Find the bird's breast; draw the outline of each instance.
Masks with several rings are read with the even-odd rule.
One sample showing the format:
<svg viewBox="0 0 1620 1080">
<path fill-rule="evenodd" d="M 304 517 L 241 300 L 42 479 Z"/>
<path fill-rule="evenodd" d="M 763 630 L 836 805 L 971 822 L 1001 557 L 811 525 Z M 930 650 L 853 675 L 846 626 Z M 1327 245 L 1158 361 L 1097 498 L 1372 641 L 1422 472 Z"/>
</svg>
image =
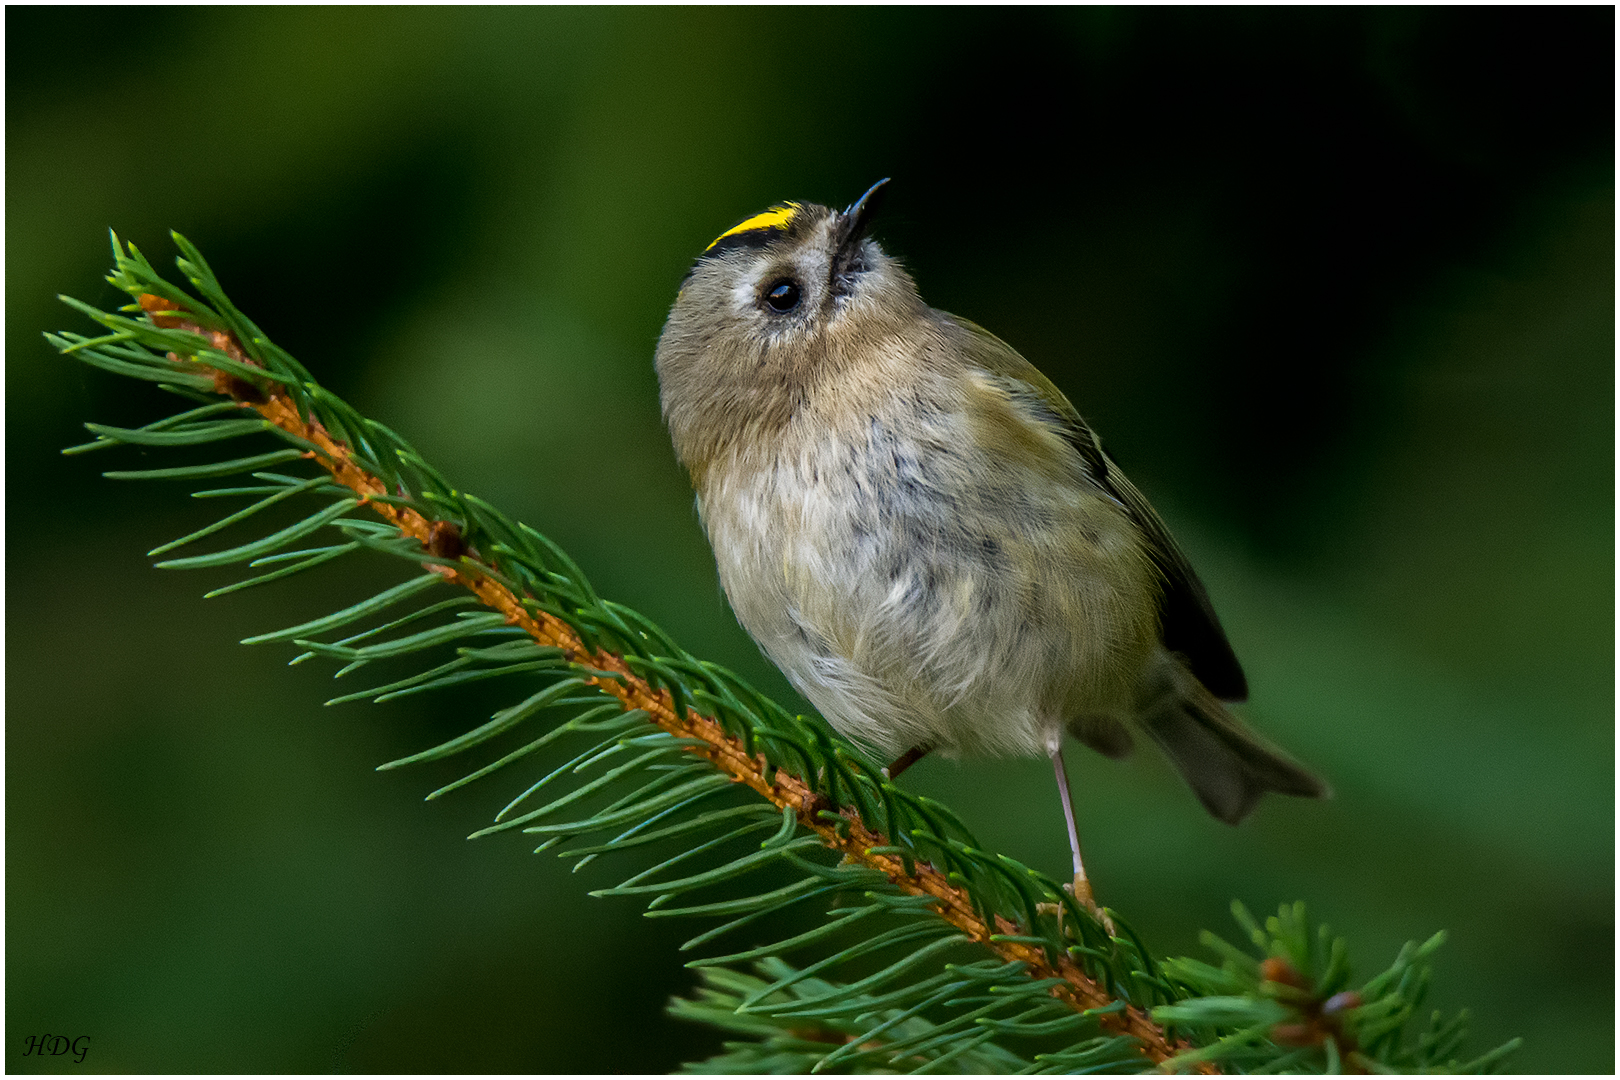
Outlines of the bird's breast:
<svg viewBox="0 0 1620 1080">
<path fill-rule="evenodd" d="M 1049 463 L 1013 461 L 983 448 L 968 411 L 926 407 L 912 394 L 845 426 L 790 425 L 773 444 L 737 448 L 705 473 L 698 497 L 725 591 L 739 620 L 766 652 L 841 731 L 884 748 L 921 741 L 983 753 L 1039 752 L 1040 731 L 1079 700 L 1120 706 L 1135 672 L 1119 675 L 1117 661 L 1151 649 L 1154 584 L 1138 556 L 1140 541 L 1115 504 L 1086 483 L 1080 470 L 1054 470 Z"/>
</svg>

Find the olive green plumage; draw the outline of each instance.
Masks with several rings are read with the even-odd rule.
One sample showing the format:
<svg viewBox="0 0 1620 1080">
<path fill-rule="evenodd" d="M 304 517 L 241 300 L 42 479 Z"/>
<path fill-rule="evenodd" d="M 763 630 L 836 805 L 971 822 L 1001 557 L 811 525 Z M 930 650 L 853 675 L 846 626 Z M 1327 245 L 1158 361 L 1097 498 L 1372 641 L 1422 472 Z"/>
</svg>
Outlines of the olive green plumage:
<svg viewBox="0 0 1620 1080">
<path fill-rule="evenodd" d="M 1326 794 L 1321 782 L 1238 722 L 1220 702 L 1246 698 L 1245 678 L 1199 580 L 1144 497 L 1119 471 L 1066 397 L 1014 349 L 979 327 L 923 304 L 909 275 L 865 235 L 876 202 L 871 193 L 847 211 L 789 203 L 748 220 L 710 244 L 684 281 L 656 350 L 663 406 L 678 457 L 690 473 L 727 596 L 743 627 L 840 732 L 888 754 L 922 747 L 953 755 L 1055 755 L 1064 730 L 1111 757 L 1129 752 L 1135 730 L 1158 742 L 1213 815 L 1236 823 L 1267 789 L 1306 797 Z"/>
</svg>

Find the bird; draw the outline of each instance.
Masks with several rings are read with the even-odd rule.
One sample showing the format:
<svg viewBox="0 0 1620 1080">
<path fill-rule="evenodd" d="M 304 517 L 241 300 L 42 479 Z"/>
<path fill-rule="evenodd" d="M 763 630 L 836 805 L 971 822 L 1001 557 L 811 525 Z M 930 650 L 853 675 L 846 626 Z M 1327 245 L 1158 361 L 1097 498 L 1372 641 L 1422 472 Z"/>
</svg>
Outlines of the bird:
<svg viewBox="0 0 1620 1080">
<path fill-rule="evenodd" d="M 1083 861 L 1062 748 L 1065 733 L 1111 759 L 1129 755 L 1139 734 L 1157 744 L 1212 816 L 1236 825 L 1267 791 L 1315 799 L 1330 794 L 1324 781 L 1234 716 L 1226 705 L 1247 699 L 1248 683 L 1202 583 L 1148 500 L 1124 475 L 1068 398 L 1017 350 L 969 320 L 929 307 L 903 265 L 869 235 L 888 182 L 883 179 L 843 210 L 808 202 L 780 202 L 721 233 L 700 253 L 681 283 L 654 353 L 662 410 L 678 461 L 688 472 L 725 595 L 742 627 L 836 731 L 873 752 L 892 758 L 891 781 L 920 757 L 1045 756 L 1052 764 L 1068 835 L 1075 897 L 1100 912 Z"/>
</svg>

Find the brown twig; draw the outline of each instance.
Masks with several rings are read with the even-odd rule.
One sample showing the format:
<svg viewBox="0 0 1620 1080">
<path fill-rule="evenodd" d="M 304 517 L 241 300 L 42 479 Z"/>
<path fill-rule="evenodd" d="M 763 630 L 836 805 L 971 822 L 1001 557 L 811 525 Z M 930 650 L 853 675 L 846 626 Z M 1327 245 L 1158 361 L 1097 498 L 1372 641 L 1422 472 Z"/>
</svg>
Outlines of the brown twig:
<svg viewBox="0 0 1620 1080">
<path fill-rule="evenodd" d="M 792 807 L 800 823 L 848 861 L 882 871 L 903 893 L 935 897 L 940 916 L 964 935 L 1007 960 L 1023 961 L 1034 979 L 1061 978 L 1050 993 L 1079 1012 L 1111 1005 L 1117 1000 L 1067 955 L 1053 963 L 1044 950 L 1028 943 L 992 940 L 993 935 L 1018 934 L 1021 928 L 997 915 L 993 927 L 980 918 L 968 893 L 929 864 L 915 861 L 910 875 L 900 857 L 871 851 L 888 841 L 869 829 L 852 808 L 840 808 L 841 823 L 831 824 L 817 815 L 827 803 L 800 779 L 778 768 L 772 777 L 764 755 L 749 756 L 741 741 L 712 719 L 688 708 L 685 716 L 677 716 L 669 691 L 655 688 L 633 672 L 620 656 L 599 648 L 591 652 L 567 624 L 545 612 L 529 610 L 508 588 L 481 572 L 472 558 L 462 558 L 461 568 L 431 567 L 527 632 L 538 644 L 560 648 L 564 658 L 604 673 L 584 680 L 618 699 L 626 709 L 643 709 L 658 726 L 675 735 L 703 741 L 689 750 L 779 807 Z M 440 557 L 460 557 L 466 551 L 454 523 L 431 521 L 412 509 L 371 499 L 388 494 L 386 483 L 355 463 L 347 448 L 313 418 L 304 419 L 289 395 L 272 383 L 262 390 L 237 375 L 211 368 L 217 391 L 252 409 L 278 427 L 319 448 L 307 454 L 384 519 Z M 1143 1056 L 1160 1065 L 1192 1047 L 1181 1040 L 1173 1042 L 1140 1008 L 1129 1006 L 1097 1017 L 1104 1029 L 1137 1038 Z M 138 303 L 157 326 L 199 333 L 217 350 L 241 364 L 257 366 L 230 333 L 204 328 L 169 300 L 143 293 Z M 1202 1061 L 1193 1067 L 1202 1073 L 1220 1071 Z"/>
</svg>

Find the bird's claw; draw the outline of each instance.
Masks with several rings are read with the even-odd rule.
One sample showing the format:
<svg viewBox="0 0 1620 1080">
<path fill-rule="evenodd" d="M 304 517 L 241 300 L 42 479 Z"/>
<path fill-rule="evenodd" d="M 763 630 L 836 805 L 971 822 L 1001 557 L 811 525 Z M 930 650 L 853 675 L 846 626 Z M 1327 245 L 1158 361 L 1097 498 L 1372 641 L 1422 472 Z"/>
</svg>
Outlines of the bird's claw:
<svg viewBox="0 0 1620 1080">
<path fill-rule="evenodd" d="M 1118 935 L 1109 913 L 1096 902 L 1088 878 L 1077 875 L 1072 883 L 1063 884 L 1063 889 L 1075 898 L 1103 927 L 1112 938 Z"/>
</svg>

